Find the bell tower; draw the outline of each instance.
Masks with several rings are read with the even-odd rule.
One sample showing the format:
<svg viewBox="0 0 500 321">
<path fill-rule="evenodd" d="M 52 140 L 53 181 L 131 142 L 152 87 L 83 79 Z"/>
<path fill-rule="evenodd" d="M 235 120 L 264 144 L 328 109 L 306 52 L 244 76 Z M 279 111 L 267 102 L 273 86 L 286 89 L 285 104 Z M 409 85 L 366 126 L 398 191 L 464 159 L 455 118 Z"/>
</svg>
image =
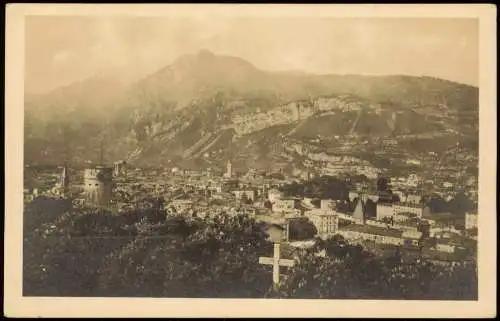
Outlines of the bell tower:
<svg viewBox="0 0 500 321">
<path fill-rule="evenodd" d="M 230 160 L 228 160 L 228 162 L 226 166 L 226 176 L 227 178 L 231 178 L 232 176 L 232 165 Z"/>
</svg>

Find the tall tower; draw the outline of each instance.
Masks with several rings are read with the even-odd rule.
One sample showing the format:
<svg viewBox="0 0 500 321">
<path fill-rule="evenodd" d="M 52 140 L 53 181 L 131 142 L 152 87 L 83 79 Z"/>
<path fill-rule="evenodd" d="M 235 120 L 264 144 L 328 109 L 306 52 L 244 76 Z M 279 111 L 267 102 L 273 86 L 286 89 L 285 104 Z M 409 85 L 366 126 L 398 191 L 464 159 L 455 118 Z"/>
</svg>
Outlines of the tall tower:
<svg viewBox="0 0 500 321">
<path fill-rule="evenodd" d="M 230 160 L 228 160 L 226 173 L 226 177 L 231 178 L 232 176 L 232 165 Z"/>
<path fill-rule="evenodd" d="M 353 214 L 353 218 L 357 220 L 358 223 L 363 224 L 364 224 L 365 220 L 365 204 L 366 204 L 361 195 L 354 210 Z"/>
<path fill-rule="evenodd" d="M 60 180 L 59 184 L 61 189 L 61 195 L 64 197 L 68 197 L 69 193 L 70 185 L 69 187 L 70 182 L 69 177 L 69 172 L 67 164 L 65 164 L 63 168 L 61 173 Z"/>
</svg>

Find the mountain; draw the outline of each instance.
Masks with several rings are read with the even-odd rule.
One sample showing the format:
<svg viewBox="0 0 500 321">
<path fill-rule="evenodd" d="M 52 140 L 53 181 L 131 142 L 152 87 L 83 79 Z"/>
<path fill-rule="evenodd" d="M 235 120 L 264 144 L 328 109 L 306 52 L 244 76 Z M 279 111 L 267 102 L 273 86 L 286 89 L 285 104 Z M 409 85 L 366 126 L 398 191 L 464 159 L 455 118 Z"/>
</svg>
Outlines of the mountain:
<svg viewBox="0 0 500 321">
<path fill-rule="evenodd" d="M 393 76 L 319 75 L 297 72 L 270 72 L 261 70 L 241 58 L 219 55 L 203 50 L 196 54 L 183 56 L 167 66 L 127 86 L 116 80 L 103 77 L 96 77 L 64 87 L 44 95 L 26 95 L 25 114 L 25 162 L 30 163 L 60 163 L 65 156 L 75 163 L 99 160 L 101 139 L 105 147 L 105 157 L 108 162 L 123 159 L 140 164 L 157 165 L 176 164 L 189 167 L 220 166 L 231 158 L 237 167 L 263 167 L 296 161 L 286 151 L 286 145 L 293 141 L 306 144 L 320 137 L 325 144 L 335 146 L 339 137 L 389 137 L 405 142 L 406 146 L 418 146 L 415 140 L 439 141 L 445 136 L 447 144 L 453 144 L 459 136 L 468 142 L 469 152 L 477 154 L 478 88 L 429 77 Z"/>
</svg>

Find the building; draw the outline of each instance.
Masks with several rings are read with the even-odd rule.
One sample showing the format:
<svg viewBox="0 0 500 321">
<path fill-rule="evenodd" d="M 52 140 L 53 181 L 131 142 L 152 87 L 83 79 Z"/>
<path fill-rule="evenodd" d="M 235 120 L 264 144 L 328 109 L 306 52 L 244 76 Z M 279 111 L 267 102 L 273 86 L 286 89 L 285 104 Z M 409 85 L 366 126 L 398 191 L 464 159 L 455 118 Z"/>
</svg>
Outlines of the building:
<svg viewBox="0 0 500 321">
<path fill-rule="evenodd" d="M 334 210 L 336 206 L 336 202 L 332 200 L 328 199 L 322 199 L 320 202 L 320 209 L 325 210 Z"/>
<path fill-rule="evenodd" d="M 404 240 L 402 236 L 402 232 L 397 230 L 384 228 L 365 225 L 349 224 L 336 232 L 353 243 L 367 241 L 372 241 L 379 244 L 404 245 Z"/>
<path fill-rule="evenodd" d="M 83 186 L 85 198 L 88 203 L 95 205 L 100 205 L 102 206 L 109 205 L 112 198 L 113 188 L 113 168 L 109 167 L 102 166 L 98 166 L 94 168 L 88 168 L 84 170 L 84 186 Z"/>
<path fill-rule="evenodd" d="M 443 185 L 444 188 L 448 188 L 449 189 L 453 188 L 453 183 L 449 182 L 444 182 Z"/>
<path fill-rule="evenodd" d="M 465 213 L 465 228 L 468 230 L 473 229 L 478 227 L 478 213 L 475 212 Z"/>
<path fill-rule="evenodd" d="M 266 232 L 267 232 L 269 236 L 268 240 L 277 243 L 284 242 L 288 241 L 289 231 L 289 225 L 287 220 L 286 222 L 280 223 L 272 223 L 268 225 Z"/>
<path fill-rule="evenodd" d="M 253 190 L 236 190 L 231 192 L 236 198 L 240 200 L 244 197 L 253 202 L 255 199 L 255 191 Z"/>
<path fill-rule="evenodd" d="M 406 239 L 412 239 L 417 240 L 421 238 L 423 233 L 417 230 L 412 230 L 406 229 L 408 230 L 404 230 L 402 234 L 402 237 Z"/>
<path fill-rule="evenodd" d="M 283 193 L 276 189 L 272 189 L 268 191 L 268 199 L 272 204 L 279 200 L 283 198 Z"/>
<path fill-rule="evenodd" d="M 295 212 L 295 208 L 296 200 L 292 198 L 288 198 L 290 199 L 279 199 L 272 203 L 272 211 L 276 213 L 280 213 Z"/>
<path fill-rule="evenodd" d="M 357 192 L 353 192 L 351 190 L 348 194 L 349 201 L 353 202 L 351 201 L 353 201 L 359 196 Z"/>
<path fill-rule="evenodd" d="M 423 215 L 423 207 L 421 204 L 403 203 L 393 203 L 394 214 L 401 214 L 406 213 L 415 215 L 417 217 L 421 218 Z"/>
<path fill-rule="evenodd" d="M 116 177 L 118 177 L 125 174 L 125 168 L 126 162 L 122 160 L 118 161 L 113 164 L 113 175 Z"/>
<path fill-rule="evenodd" d="M 73 200 L 72 203 L 75 206 L 83 206 L 85 203 L 85 199 L 83 198 L 77 198 Z"/>
<path fill-rule="evenodd" d="M 301 172 L 300 176 L 302 180 L 307 181 L 311 179 L 312 179 L 312 175 L 311 173 L 307 171 L 302 171 L 304 172 Z"/>
<path fill-rule="evenodd" d="M 176 199 L 171 202 L 169 207 L 173 208 L 177 213 L 183 213 L 190 210 L 193 206 L 193 202 L 192 200 L 182 199 Z"/>
<path fill-rule="evenodd" d="M 440 252 L 453 253 L 455 252 L 455 246 L 447 243 L 448 242 L 441 242 L 439 239 L 438 242 L 436 245 L 436 250 Z"/>
<path fill-rule="evenodd" d="M 318 235 L 325 237 L 331 236 L 335 235 L 338 229 L 338 215 L 332 210 L 316 209 L 311 210 L 305 213 L 306 217 L 310 220 L 317 230 Z"/>
<path fill-rule="evenodd" d="M 422 199 L 421 195 L 412 194 L 408 194 L 410 195 L 407 195 L 404 203 L 416 205 L 419 205 L 421 203 Z"/>
<path fill-rule="evenodd" d="M 389 217 L 389 218 L 393 217 L 394 213 L 394 209 L 393 208 L 392 203 L 388 203 L 378 202 L 376 206 L 376 219 L 379 221 L 383 220 L 385 218 Z"/>
<path fill-rule="evenodd" d="M 407 179 L 406 182 L 406 183 L 408 186 L 417 187 L 419 185 L 420 181 L 421 180 L 419 176 L 415 174 L 410 174 Z"/>
<path fill-rule="evenodd" d="M 402 191 L 398 190 L 394 190 L 396 191 L 393 191 L 393 195 L 399 196 L 398 197 L 401 203 L 402 202 L 406 202 L 407 195 Z"/>
<path fill-rule="evenodd" d="M 213 193 L 222 193 L 223 189 L 223 188 L 222 184 L 218 183 L 209 182 L 207 188 L 207 190 L 212 192 Z"/>
</svg>

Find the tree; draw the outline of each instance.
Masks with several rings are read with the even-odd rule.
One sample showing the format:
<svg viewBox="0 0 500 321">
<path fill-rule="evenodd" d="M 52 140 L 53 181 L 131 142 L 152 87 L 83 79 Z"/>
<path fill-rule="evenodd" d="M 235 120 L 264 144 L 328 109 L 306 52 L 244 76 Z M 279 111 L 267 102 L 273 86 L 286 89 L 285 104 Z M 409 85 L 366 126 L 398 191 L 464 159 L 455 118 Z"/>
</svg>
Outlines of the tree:
<svg viewBox="0 0 500 321">
<path fill-rule="evenodd" d="M 449 201 L 447 205 L 448 209 L 448 211 L 456 215 L 463 215 L 467 212 L 474 210 L 474 205 L 472 201 L 467 197 L 463 191 L 461 191 L 456 194 L 454 198 Z"/>
<path fill-rule="evenodd" d="M 394 223 L 394 219 L 391 215 L 391 217 L 383 217 L 381 220 L 382 222 L 393 225 Z"/>
<path fill-rule="evenodd" d="M 377 179 L 377 191 L 382 192 L 388 191 L 390 188 L 390 178 L 385 177 L 381 177 Z"/>
<path fill-rule="evenodd" d="M 301 240 L 312 239 L 317 233 L 317 229 L 307 218 L 303 219 L 294 219 L 289 222 L 289 240 Z"/>
<path fill-rule="evenodd" d="M 345 200 L 336 203 L 336 210 L 343 213 L 351 213 L 353 212 L 352 205 L 351 205 L 349 200 Z"/>
<path fill-rule="evenodd" d="M 104 288 L 110 293 L 120 292 L 128 295 L 192 297 L 229 297 L 235 295 L 243 297 L 262 297 L 270 285 L 269 275 L 258 262 L 258 256 L 271 250 L 272 246 L 265 240 L 266 236 L 262 225 L 242 215 L 234 217 L 222 216 L 202 222 L 194 220 L 187 224 L 191 227 L 190 232 L 182 241 L 182 246 L 178 245 L 178 230 L 171 230 L 167 237 L 142 241 L 138 240 L 108 258 L 109 262 L 103 265 L 109 268 L 103 276 Z M 167 235 L 160 225 L 157 231 L 161 235 Z M 127 280 L 136 280 L 135 284 L 129 284 Z"/>
<path fill-rule="evenodd" d="M 335 177 L 327 176 L 321 176 L 305 182 L 299 183 L 294 182 L 289 184 L 284 185 L 281 189 L 286 196 L 309 197 L 313 197 L 321 199 L 347 200 L 349 190 L 348 183 Z"/>
<path fill-rule="evenodd" d="M 431 298 L 464 299 L 477 299 L 477 272 L 474 264 L 455 267 L 439 267 L 423 260 L 409 263 L 396 254 L 388 259 L 375 256 L 360 245 L 351 244 L 339 234 L 324 240 L 317 238 L 313 247 L 297 254 L 297 264 L 288 271 L 278 292 L 272 292 L 272 275 L 267 267 L 259 264 L 259 256 L 272 256 L 273 247 L 268 238 L 264 223 L 259 223 L 245 215 L 230 216 L 222 214 L 213 217 L 195 218 L 171 215 L 162 220 L 152 220 L 147 211 L 130 212 L 126 215 L 100 211 L 81 210 L 63 213 L 51 221 L 42 223 L 25 235 L 23 253 L 23 294 L 42 296 L 109 296 L 255 298 L 268 297 L 362 299 L 427 299 Z"/>
<path fill-rule="evenodd" d="M 441 197 L 437 195 L 432 195 L 427 202 L 427 206 L 428 206 L 432 213 L 442 213 L 447 211 L 448 207 L 446 201 Z"/>
<path fill-rule="evenodd" d="M 428 238 L 430 235 L 430 225 L 429 223 L 425 221 L 422 221 L 418 224 L 417 229 L 418 231 L 422 233 L 422 238 Z"/>
<path fill-rule="evenodd" d="M 378 269 L 372 255 L 362 249 L 360 246 L 351 245 L 342 237 L 337 235 L 324 241 L 320 241 L 302 257 L 298 265 L 294 268 L 293 272 L 286 280 L 281 290 L 283 296 L 291 298 L 365 298 L 373 296 L 376 292 L 376 283 L 378 276 Z M 322 257 L 315 254 L 323 250 L 327 256 Z"/>
<path fill-rule="evenodd" d="M 65 213 L 53 222 L 41 225 L 30 234 L 25 235 L 23 249 L 23 291 L 25 295 L 59 296 L 72 295 L 84 296 L 92 294 L 92 290 L 96 288 L 97 267 L 103 256 L 128 242 L 128 237 L 132 235 L 133 231 L 124 225 L 125 218 L 105 212 L 91 211 L 82 211 L 74 213 Z M 60 282 L 63 278 L 64 282 Z"/>
</svg>

